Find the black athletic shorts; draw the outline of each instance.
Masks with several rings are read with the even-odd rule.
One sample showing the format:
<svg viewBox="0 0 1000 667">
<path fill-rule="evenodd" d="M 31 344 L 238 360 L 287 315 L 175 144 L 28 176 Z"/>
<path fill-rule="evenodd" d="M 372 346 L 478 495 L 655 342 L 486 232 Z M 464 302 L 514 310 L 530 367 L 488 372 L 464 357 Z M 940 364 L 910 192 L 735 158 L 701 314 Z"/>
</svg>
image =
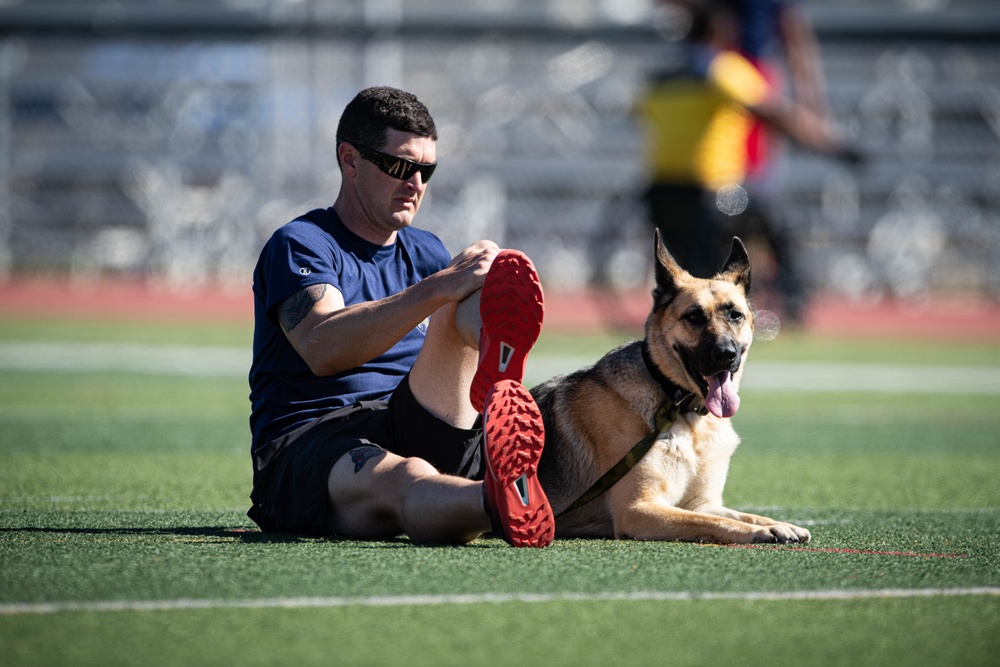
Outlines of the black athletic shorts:
<svg viewBox="0 0 1000 667">
<path fill-rule="evenodd" d="M 441 472 L 473 479 L 483 479 L 480 424 L 470 430 L 456 428 L 432 415 L 417 402 L 410 389 L 407 375 L 396 389 L 389 401 L 368 401 L 337 410 L 278 438 L 261 449 L 269 454 L 255 456 L 252 506 L 247 514 L 265 531 L 315 535 L 330 534 L 325 524 L 329 502 L 328 479 L 330 471 L 340 456 L 357 447 L 374 445 L 404 457 L 416 457 L 426 460 Z"/>
</svg>

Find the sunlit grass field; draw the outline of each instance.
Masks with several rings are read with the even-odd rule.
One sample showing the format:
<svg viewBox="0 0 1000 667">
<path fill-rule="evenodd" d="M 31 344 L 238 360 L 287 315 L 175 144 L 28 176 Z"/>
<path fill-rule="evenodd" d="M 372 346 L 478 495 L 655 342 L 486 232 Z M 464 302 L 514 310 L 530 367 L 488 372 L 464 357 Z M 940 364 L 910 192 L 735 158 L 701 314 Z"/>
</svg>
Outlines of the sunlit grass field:
<svg viewBox="0 0 1000 667">
<path fill-rule="evenodd" d="M 807 525 L 815 538 L 804 547 L 737 548 L 686 544 L 561 540 L 546 550 L 514 550 L 490 536 L 463 547 L 417 546 L 405 540 L 358 542 L 260 535 L 245 515 L 250 483 L 247 381 L 250 333 L 246 327 L 183 323 L 0 321 L 0 663 L 5 665 L 662 664 L 982 665 L 997 664 L 1000 647 L 1000 395 L 983 379 L 1000 372 L 1000 345 L 828 341 L 793 334 L 754 344 L 736 424 L 744 442 L 732 462 L 726 503 Z M 624 339 L 618 334 L 575 336 L 544 334 L 528 365 L 530 382 L 585 363 Z M 801 370 L 806 388 L 783 389 L 761 381 L 779 363 Z M 808 377 L 817 362 L 846 370 L 848 390 Z M 946 371 L 970 382 L 933 381 Z M 931 378 L 917 387 L 910 377 Z"/>
</svg>

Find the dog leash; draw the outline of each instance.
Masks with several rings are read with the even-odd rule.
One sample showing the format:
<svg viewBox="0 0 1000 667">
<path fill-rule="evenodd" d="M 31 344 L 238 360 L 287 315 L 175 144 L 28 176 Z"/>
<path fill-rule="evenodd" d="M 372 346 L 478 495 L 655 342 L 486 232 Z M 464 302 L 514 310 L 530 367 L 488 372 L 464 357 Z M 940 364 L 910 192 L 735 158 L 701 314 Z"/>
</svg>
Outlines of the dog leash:
<svg viewBox="0 0 1000 667">
<path fill-rule="evenodd" d="M 558 518 L 581 507 L 604 494 L 626 475 L 648 452 L 658 437 L 673 425 L 679 416 L 687 407 L 694 397 L 694 393 L 688 393 L 676 400 L 669 398 L 657 409 L 654 420 L 656 429 L 633 446 L 629 452 L 614 466 L 603 475 L 571 505 L 555 516 Z"/>
</svg>

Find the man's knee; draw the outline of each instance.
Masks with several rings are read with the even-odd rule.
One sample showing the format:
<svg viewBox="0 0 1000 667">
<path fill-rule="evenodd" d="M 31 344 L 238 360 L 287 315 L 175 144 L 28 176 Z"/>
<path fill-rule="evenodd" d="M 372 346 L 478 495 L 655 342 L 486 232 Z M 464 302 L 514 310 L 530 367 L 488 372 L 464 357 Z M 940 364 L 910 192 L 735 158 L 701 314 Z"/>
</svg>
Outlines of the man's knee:
<svg viewBox="0 0 1000 667">
<path fill-rule="evenodd" d="M 378 489 L 385 484 L 381 481 L 393 477 L 396 469 L 405 459 L 375 445 L 361 445 L 350 450 L 337 460 L 331 469 L 328 482 L 330 500 L 338 507 L 379 497 Z"/>
<path fill-rule="evenodd" d="M 426 477 L 439 474 L 432 465 L 421 459 L 400 457 L 374 445 L 354 448 L 338 460 L 331 470 L 328 483 L 330 505 L 327 523 L 333 531 L 347 536 L 365 538 L 383 538 L 402 533 L 401 523 L 407 498 L 413 484 Z"/>
<path fill-rule="evenodd" d="M 427 332 L 427 339 L 433 343 L 442 343 L 450 349 L 465 348 L 477 349 L 479 341 L 479 331 L 481 324 L 479 313 L 479 302 L 480 292 L 478 290 L 459 302 L 451 302 L 441 307 L 431 315 Z"/>
</svg>

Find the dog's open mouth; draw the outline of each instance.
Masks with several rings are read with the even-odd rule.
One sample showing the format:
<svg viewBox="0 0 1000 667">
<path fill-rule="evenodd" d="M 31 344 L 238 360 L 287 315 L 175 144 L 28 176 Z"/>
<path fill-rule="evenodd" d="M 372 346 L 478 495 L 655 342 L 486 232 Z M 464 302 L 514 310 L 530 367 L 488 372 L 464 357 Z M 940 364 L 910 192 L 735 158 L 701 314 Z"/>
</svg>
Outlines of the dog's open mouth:
<svg viewBox="0 0 1000 667">
<path fill-rule="evenodd" d="M 735 415 L 740 405 L 740 398 L 733 379 L 733 373 L 738 370 L 739 362 L 734 370 L 724 370 L 711 375 L 703 375 L 697 371 L 689 358 L 683 354 L 681 348 L 675 346 L 675 351 L 681 356 L 683 364 L 688 374 L 698 385 L 703 395 L 706 409 L 715 416 L 721 418 L 729 418 Z"/>
<path fill-rule="evenodd" d="M 723 371 L 714 375 L 705 377 L 707 384 L 707 390 L 705 394 L 705 405 L 711 414 L 720 418 L 729 418 L 736 414 L 740 404 L 740 399 L 731 375 L 730 371 Z"/>
</svg>

